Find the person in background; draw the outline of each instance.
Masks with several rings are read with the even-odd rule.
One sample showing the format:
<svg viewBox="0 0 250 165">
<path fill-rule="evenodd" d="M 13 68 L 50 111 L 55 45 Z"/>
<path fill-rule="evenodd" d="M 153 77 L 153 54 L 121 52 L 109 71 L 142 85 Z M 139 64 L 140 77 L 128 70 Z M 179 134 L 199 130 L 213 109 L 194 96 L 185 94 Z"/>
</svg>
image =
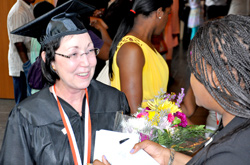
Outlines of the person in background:
<svg viewBox="0 0 250 165">
<path fill-rule="evenodd" d="M 19 27 L 29 22 L 34 19 L 33 12 L 33 8 L 32 4 L 36 1 L 34 0 L 17 0 L 17 1 L 12 7 L 8 14 L 7 21 L 7 27 L 9 39 L 8 63 L 9 67 L 9 75 L 12 76 L 13 80 L 14 90 L 14 96 L 16 104 L 20 104 L 18 103 L 27 97 L 31 95 L 31 90 L 29 86 L 27 81 L 27 77 L 28 71 L 31 65 L 30 62 L 30 54 L 31 38 L 27 37 L 10 34 L 10 32 Z"/>
<path fill-rule="evenodd" d="M 151 99 L 162 91 L 166 93 L 169 76 L 169 69 L 165 60 L 156 50 L 151 42 L 152 36 L 161 34 L 165 27 L 168 20 L 168 16 L 170 12 L 170 7 L 173 2 L 170 0 L 135 0 L 131 10 L 126 12 L 128 12 L 127 16 L 123 19 L 111 46 L 110 55 L 109 72 L 111 80 L 111 85 L 125 93 L 128 99 L 132 114 L 136 113 L 138 108 L 141 104 L 143 102 L 142 106 L 144 106 L 145 100 Z"/>
<path fill-rule="evenodd" d="M 168 21 L 164 30 L 164 41 L 167 47 L 167 53 L 165 54 L 165 58 L 170 68 L 171 68 L 171 64 L 173 53 L 173 48 L 179 45 L 179 40 L 178 36 L 180 32 L 180 28 L 179 11 L 179 0 L 173 0 L 173 3 L 171 7 L 171 11 L 168 17 Z"/>
<path fill-rule="evenodd" d="M 173 48 L 179 45 L 178 37 L 180 32 L 179 9 L 179 0 L 173 0 L 173 4 L 171 6 L 171 11 L 168 17 L 168 20 L 164 30 L 163 31 L 160 35 L 153 35 L 152 40 L 152 42 L 157 51 L 164 57 L 168 65 L 169 69 L 169 78 L 168 87 L 172 85 L 174 83 L 174 79 L 171 73 L 171 67 L 173 52 Z"/>
<path fill-rule="evenodd" d="M 37 18 L 46 13 L 52 10 L 53 8 L 54 10 L 54 5 L 46 1 L 42 1 L 37 3 L 34 5 L 33 13 L 35 18 Z M 37 38 L 32 38 L 31 41 L 31 46 L 30 61 L 32 65 L 36 60 L 40 60 L 36 58 L 40 55 L 41 50 L 41 46 Z M 39 91 L 38 89 L 33 89 L 31 86 L 31 94 L 33 94 Z"/>
<path fill-rule="evenodd" d="M 197 105 L 201 106 L 214 111 L 222 115 L 222 120 L 221 125 L 214 135 L 195 156 L 191 157 L 164 147 L 151 141 L 144 141 L 135 145 L 130 153 L 136 153 L 139 149 L 143 149 L 162 165 L 170 164 L 185 164 L 189 165 L 194 164 L 208 164 L 206 165 L 222 164 L 233 165 L 238 164 L 245 165 L 249 164 L 250 158 L 250 143 L 248 143 L 250 134 L 250 86 L 249 82 L 250 60 L 250 51 L 249 47 L 250 43 L 250 19 L 248 16 L 230 15 L 221 19 L 210 21 L 200 28 L 191 42 L 189 48 L 188 62 L 192 72 L 190 81 L 195 97 Z"/>
<path fill-rule="evenodd" d="M 209 20 L 214 19 L 220 17 L 226 16 L 228 12 L 229 8 L 229 7 L 231 0 L 205 0 L 205 12 L 206 10 L 205 14 L 206 20 Z"/>
<path fill-rule="evenodd" d="M 49 22 L 45 34 L 40 42 L 42 49 L 41 58 L 42 56 L 42 71 L 49 85 L 33 95 L 29 97 L 13 108 L 8 119 L 4 138 L 0 153 L 0 165 L 15 165 L 46 164 L 50 165 L 55 164 L 84 164 L 91 163 L 93 158 L 96 131 L 101 129 L 112 130 L 114 125 L 115 118 L 117 111 L 123 111 L 124 114 L 130 114 L 129 106 L 125 94 L 112 87 L 103 84 L 92 79 L 95 69 L 96 59 L 99 49 L 95 48 L 88 32 L 76 14 L 95 10 L 90 6 L 77 0 L 71 0 L 50 12 L 29 23 L 23 28 L 15 30 L 16 34 L 38 35 L 34 33 L 41 33 L 44 23 Z"/>
<path fill-rule="evenodd" d="M 241 15 L 248 15 L 249 17 L 250 13 L 250 0 L 231 0 L 231 3 L 229 8 L 228 15 L 230 14 Z"/>
<path fill-rule="evenodd" d="M 105 28 L 106 28 L 109 35 L 112 40 L 115 36 L 122 20 L 127 15 L 127 11 L 131 9 L 132 5 L 134 0 L 110 0 L 107 7 L 103 10 L 102 11 L 104 12 L 98 12 L 98 10 L 94 12 L 93 17 L 92 16 L 93 21 L 100 21 Z M 98 13 L 100 14 L 97 14 Z"/>
<path fill-rule="evenodd" d="M 190 40 L 192 40 L 192 39 L 197 31 L 198 31 L 199 26 L 203 24 L 204 20 L 204 15 L 202 10 L 201 1 L 199 0 L 189 0 L 189 4 L 191 9 L 189 14 L 188 23 L 188 27 L 192 29 Z"/>
<path fill-rule="evenodd" d="M 98 0 L 82 0 L 83 2 L 93 6 L 97 9 L 101 9 L 106 8 L 106 7 L 108 4 L 110 0 L 100 0 L 102 1 Z"/>
<path fill-rule="evenodd" d="M 133 3 L 133 0 L 110 0 L 108 3 L 107 7 L 104 9 L 97 9 L 90 18 L 90 25 L 96 29 L 100 35 L 106 45 L 106 49 L 103 49 L 103 53 L 101 52 L 104 55 L 98 56 L 98 58 L 96 72 L 94 76 L 95 79 L 96 77 L 99 81 L 100 80 L 98 76 L 100 76 L 99 73 L 104 71 L 103 70 L 103 69 L 107 69 L 109 65 L 109 60 L 108 62 L 109 56 L 109 52 L 112 42 L 120 24 L 123 19 L 131 8 Z M 105 75 L 107 80 L 108 79 L 108 75 L 107 71 L 105 71 L 106 75 Z M 109 83 L 110 85 L 110 80 Z"/>
</svg>

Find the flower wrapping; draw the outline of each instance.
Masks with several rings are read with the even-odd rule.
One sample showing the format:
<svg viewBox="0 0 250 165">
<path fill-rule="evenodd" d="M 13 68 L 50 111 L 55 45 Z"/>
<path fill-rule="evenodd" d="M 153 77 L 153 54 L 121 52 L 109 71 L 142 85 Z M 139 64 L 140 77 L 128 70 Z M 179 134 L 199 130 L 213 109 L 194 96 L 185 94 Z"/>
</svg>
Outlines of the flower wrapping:
<svg viewBox="0 0 250 165">
<path fill-rule="evenodd" d="M 151 100 L 147 100 L 147 107 L 138 107 L 138 112 L 132 116 L 124 115 L 121 113 L 117 113 L 114 129 L 116 131 L 128 133 L 135 133 L 140 134 L 140 141 L 151 140 L 164 146 L 168 148 L 172 148 L 180 152 L 184 152 L 187 154 L 192 154 L 198 150 L 202 144 L 209 140 L 205 137 L 205 133 L 211 133 L 212 131 L 208 129 L 205 129 L 205 125 L 187 125 L 187 119 L 185 114 L 181 112 L 180 105 L 184 96 L 184 89 L 182 88 L 178 96 L 174 93 L 169 94 L 167 93 L 161 93 L 157 96 Z"/>
</svg>

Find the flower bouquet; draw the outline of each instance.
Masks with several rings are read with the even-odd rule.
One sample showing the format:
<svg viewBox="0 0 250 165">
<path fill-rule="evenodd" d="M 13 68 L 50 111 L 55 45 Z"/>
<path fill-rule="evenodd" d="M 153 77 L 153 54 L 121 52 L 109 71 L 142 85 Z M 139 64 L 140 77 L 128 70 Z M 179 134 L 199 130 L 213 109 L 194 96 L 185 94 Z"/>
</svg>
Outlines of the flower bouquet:
<svg viewBox="0 0 250 165">
<path fill-rule="evenodd" d="M 117 131 L 129 133 L 136 133 L 140 134 L 140 140 L 142 141 L 148 139 L 160 144 L 168 148 L 172 148 L 180 152 L 184 152 L 187 154 L 192 154 L 197 151 L 202 144 L 208 140 L 205 136 L 205 133 L 209 133 L 213 132 L 207 128 L 206 130 L 204 125 L 187 125 L 186 115 L 181 111 L 180 106 L 184 96 L 184 89 L 182 88 L 178 96 L 174 93 L 169 94 L 165 93 L 161 93 L 153 99 L 147 101 L 147 106 L 138 108 L 138 112 L 132 116 L 122 115 L 124 114 L 118 114 L 116 118 L 114 130 Z"/>
</svg>

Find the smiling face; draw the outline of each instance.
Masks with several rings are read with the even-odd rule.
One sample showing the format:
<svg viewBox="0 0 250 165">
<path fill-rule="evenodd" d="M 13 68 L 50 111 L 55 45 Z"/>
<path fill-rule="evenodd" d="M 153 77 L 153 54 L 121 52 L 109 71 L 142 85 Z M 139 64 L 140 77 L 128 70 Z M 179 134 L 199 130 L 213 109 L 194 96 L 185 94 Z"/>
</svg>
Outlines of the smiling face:
<svg viewBox="0 0 250 165">
<path fill-rule="evenodd" d="M 60 78 L 61 79 L 56 81 L 56 85 L 61 85 L 67 88 L 71 89 L 80 90 L 84 89 L 88 87 L 92 78 L 94 74 L 96 64 L 97 64 L 96 58 L 95 54 L 94 56 L 89 54 L 89 55 L 83 54 L 94 48 L 94 46 L 90 37 L 88 33 L 82 33 L 84 34 L 70 35 L 66 36 L 61 40 L 60 47 L 54 52 L 61 54 L 67 55 L 68 56 L 72 56 L 73 54 L 77 54 L 77 58 L 67 58 L 56 54 L 55 57 L 55 61 L 51 63 L 53 68 L 56 72 Z"/>
</svg>

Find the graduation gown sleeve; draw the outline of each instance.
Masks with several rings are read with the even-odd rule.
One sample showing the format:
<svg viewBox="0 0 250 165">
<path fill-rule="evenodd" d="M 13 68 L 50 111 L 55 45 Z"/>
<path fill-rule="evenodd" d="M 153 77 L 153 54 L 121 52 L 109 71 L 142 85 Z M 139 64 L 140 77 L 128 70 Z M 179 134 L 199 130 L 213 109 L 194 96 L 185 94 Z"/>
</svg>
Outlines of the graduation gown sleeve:
<svg viewBox="0 0 250 165">
<path fill-rule="evenodd" d="M 30 135 L 29 133 L 31 128 L 28 122 L 22 115 L 17 107 L 15 107 L 12 111 L 8 120 L 5 132 L 3 143 L 0 154 L 0 164 L 3 165 L 15 165 L 20 164 L 25 165 L 34 164 L 34 160 L 32 159 L 32 155 L 29 150 L 30 146 Z"/>
</svg>

